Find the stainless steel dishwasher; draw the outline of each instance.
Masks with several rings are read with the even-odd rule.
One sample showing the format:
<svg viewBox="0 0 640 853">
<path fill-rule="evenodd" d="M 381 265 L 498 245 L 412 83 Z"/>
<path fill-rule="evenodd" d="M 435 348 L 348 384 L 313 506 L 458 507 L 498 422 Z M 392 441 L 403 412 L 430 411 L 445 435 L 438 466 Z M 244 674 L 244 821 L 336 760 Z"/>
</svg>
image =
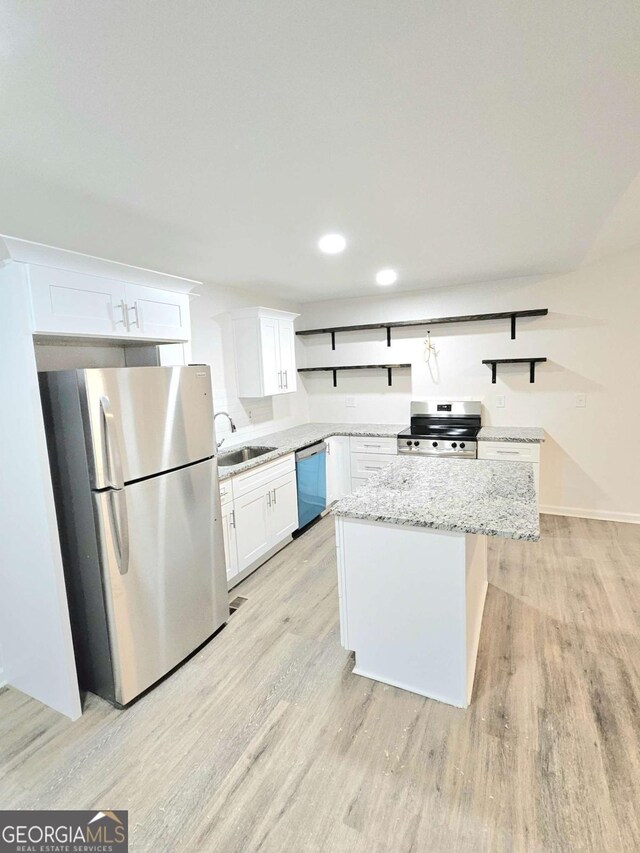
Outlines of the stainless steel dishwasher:
<svg viewBox="0 0 640 853">
<path fill-rule="evenodd" d="M 326 443 L 322 441 L 296 452 L 296 468 L 298 503 L 298 515 L 299 529 L 304 528 L 322 513 L 326 508 Z"/>
</svg>

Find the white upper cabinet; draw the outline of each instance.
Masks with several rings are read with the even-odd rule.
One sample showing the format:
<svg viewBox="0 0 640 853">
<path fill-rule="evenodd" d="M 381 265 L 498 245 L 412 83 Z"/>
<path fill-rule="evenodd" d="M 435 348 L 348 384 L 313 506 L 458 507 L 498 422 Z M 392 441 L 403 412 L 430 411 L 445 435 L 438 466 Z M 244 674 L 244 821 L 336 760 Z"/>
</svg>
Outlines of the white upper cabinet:
<svg viewBox="0 0 640 853">
<path fill-rule="evenodd" d="M 34 321 L 34 331 L 38 333 L 94 335 L 99 336 L 122 336 L 127 334 L 127 315 L 124 282 L 62 270 L 31 266 L 29 272 Z"/>
<path fill-rule="evenodd" d="M 294 320 L 299 314 L 257 307 L 237 310 L 231 314 L 233 326 L 234 344 L 238 393 L 239 397 L 264 397 L 296 391 L 296 373 Z"/>
<path fill-rule="evenodd" d="M 29 272 L 35 333 L 44 334 L 139 339 L 158 341 L 188 341 L 190 336 L 189 298 L 187 294 L 64 270 L 30 265 Z"/>
<path fill-rule="evenodd" d="M 190 336 L 189 295 L 156 288 L 126 283 L 127 322 L 130 336 L 156 340 L 189 340 Z"/>
</svg>

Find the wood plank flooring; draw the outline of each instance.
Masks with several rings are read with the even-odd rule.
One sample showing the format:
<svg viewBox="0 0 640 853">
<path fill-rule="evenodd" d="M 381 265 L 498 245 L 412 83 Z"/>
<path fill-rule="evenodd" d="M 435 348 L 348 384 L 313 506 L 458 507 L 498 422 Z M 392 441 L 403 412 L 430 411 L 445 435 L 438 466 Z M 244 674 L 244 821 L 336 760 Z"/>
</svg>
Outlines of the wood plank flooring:
<svg viewBox="0 0 640 853">
<path fill-rule="evenodd" d="M 339 646 L 333 523 L 328 517 L 284 550 L 233 592 L 247 598 L 225 629 L 179 671 L 124 713 L 92 696 L 87 697 L 84 717 L 74 725 L 10 688 L 0 691 L 0 808 L 128 808 L 132 851 L 374 851 L 378 853 L 484 851 L 635 851 L 640 849 L 640 526 L 545 516 L 541 543 L 491 540 L 489 586 L 472 707 L 463 711 L 355 676 L 352 657 Z"/>
</svg>

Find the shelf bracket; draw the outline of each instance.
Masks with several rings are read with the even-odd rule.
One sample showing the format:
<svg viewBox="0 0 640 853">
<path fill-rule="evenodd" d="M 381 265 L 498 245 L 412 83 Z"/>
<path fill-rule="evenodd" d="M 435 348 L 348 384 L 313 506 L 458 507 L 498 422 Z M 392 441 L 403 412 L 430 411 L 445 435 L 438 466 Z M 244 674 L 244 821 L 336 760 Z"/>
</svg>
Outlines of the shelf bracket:
<svg viewBox="0 0 640 853">
<path fill-rule="evenodd" d="M 333 386 L 334 388 L 337 387 L 337 370 L 333 370 Z"/>
<path fill-rule="evenodd" d="M 391 327 L 387 325 L 386 329 L 387 347 L 391 347 Z"/>
<path fill-rule="evenodd" d="M 496 361 L 491 363 L 492 377 L 492 384 L 496 384 L 497 380 L 497 365 Z"/>
<path fill-rule="evenodd" d="M 332 331 L 331 334 L 331 338 L 332 350 L 336 350 L 335 331 Z"/>
<path fill-rule="evenodd" d="M 511 314 L 511 340 L 515 340 L 516 338 L 516 320 L 517 318 L 515 314 Z"/>
<path fill-rule="evenodd" d="M 536 362 L 531 360 L 530 365 L 530 382 L 532 385 L 535 381 L 535 370 Z"/>
<path fill-rule="evenodd" d="M 388 386 L 392 386 L 392 368 L 387 368 L 388 380 Z"/>
</svg>

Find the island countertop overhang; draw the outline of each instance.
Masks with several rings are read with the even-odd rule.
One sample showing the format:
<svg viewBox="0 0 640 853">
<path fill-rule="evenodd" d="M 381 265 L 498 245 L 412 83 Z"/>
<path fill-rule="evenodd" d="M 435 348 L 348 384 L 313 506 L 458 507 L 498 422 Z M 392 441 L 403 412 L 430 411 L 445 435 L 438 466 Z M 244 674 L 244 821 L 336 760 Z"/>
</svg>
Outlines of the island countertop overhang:
<svg viewBox="0 0 640 853">
<path fill-rule="evenodd" d="M 331 510 L 335 516 L 383 523 L 531 541 L 540 539 L 539 514 L 532 464 L 519 462 L 421 457 L 410 457 L 397 459 L 354 492 L 339 500 Z"/>
</svg>

